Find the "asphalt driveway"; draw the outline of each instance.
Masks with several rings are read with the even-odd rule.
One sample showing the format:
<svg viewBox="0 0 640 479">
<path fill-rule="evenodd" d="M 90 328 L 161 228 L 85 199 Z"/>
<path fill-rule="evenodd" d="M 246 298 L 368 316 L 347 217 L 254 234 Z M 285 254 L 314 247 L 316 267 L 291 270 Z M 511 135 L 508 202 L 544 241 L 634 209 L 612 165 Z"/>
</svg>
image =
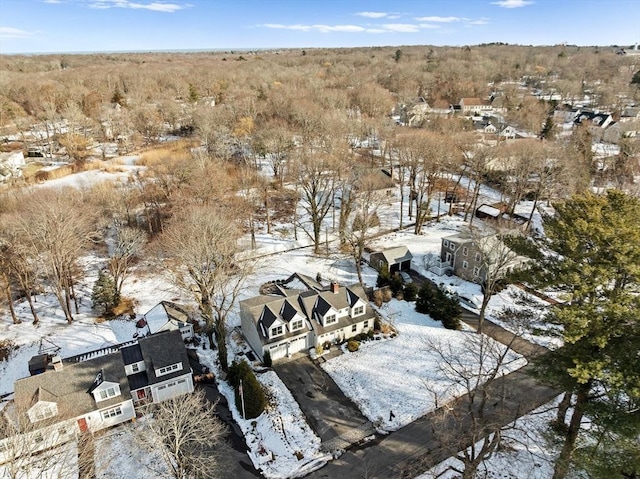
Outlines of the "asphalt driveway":
<svg viewBox="0 0 640 479">
<path fill-rule="evenodd" d="M 361 431 L 372 430 L 370 423 L 360 412 L 356 406 L 347 398 L 328 374 L 317 365 L 307 356 L 302 357 L 286 362 L 274 364 L 273 368 L 297 401 L 309 424 L 319 437 L 324 445 L 340 437 L 344 438 L 353 437 L 354 430 Z"/>
</svg>

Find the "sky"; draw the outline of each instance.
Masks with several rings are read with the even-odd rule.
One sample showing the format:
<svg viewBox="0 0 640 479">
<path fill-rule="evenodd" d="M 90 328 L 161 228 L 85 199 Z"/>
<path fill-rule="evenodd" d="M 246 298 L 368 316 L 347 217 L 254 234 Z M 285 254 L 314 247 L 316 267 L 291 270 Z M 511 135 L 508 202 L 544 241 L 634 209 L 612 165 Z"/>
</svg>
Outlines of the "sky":
<svg viewBox="0 0 640 479">
<path fill-rule="evenodd" d="M 582 45 L 631 45 L 640 42 L 640 1 L 632 0 L 311 0 L 0 0 L 0 53 L 54 53 L 234 49 L 433 45 L 473 45 L 481 43 L 498 42 L 527 45 L 573 44 Z"/>
</svg>

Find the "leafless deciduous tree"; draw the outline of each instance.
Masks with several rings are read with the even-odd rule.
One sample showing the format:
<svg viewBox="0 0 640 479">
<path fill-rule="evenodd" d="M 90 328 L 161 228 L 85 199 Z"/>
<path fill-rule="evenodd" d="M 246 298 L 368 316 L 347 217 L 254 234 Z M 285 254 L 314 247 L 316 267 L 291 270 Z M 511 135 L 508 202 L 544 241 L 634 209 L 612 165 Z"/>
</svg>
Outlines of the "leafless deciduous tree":
<svg viewBox="0 0 640 479">
<path fill-rule="evenodd" d="M 483 335 L 468 335 L 463 344 L 435 341 L 431 341 L 428 346 L 438 356 L 439 374 L 465 396 L 453 405 L 449 404 L 442 407 L 433 427 L 434 435 L 450 451 L 457 462 L 448 468 L 461 475 L 463 479 L 475 479 L 478 467 L 496 451 L 505 430 L 504 424 L 508 422 L 509 412 L 503 409 L 501 398 L 505 392 L 495 383 L 505 368 L 513 369 L 520 356 L 514 354 L 509 347 L 501 344 Z"/>
<path fill-rule="evenodd" d="M 233 218 L 230 218 L 214 207 L 202 206 L 191 206 L 173 217 L 165 231 L 160 237 L 158 244 L 161 261 L 166 267 L 172 281 L 175 285 L 193 298 L 198 305 L 201 314 L 206 323 L 209 335 L 215 334 L 220 362 L 223 369 L 227 370 L 226 327 L 226 319 L 229 312 L 234 306 L 245 279 L 251 268 L 251 261 L 236 261 L 237 242 L 240 232 Z"/>
<path fill-rule="evenodd" d="M 146 420 L 142 421 L 136 432 L 136 437 L 139 443 L 149 450 L 160 454 L 166 467 L 175 479 L 203 479 L 223 477 L 225 460 L 228 446 L 225 441 L 226 428 L 216 416 L 213 405 L 206 400 L 201 390 L 190 395 L 175 398 L 152 405 L 149 416 Z"/>
<path fill-rule="evenodd" d="M 145 233 L 139 229 L 130 227 L 115 221 L 114 224 L 114 240 L 110 250 L 108 264 L 109 270 L 114 280 L 117 292 L 121 293 L 123 284 L 129 273 L 132 263 L 140 254 L 146 242 L 147 238 Z"/>
<path fill-rule="evenodd" d="M 59 302 L 68 323 L 73 321 L 71 302 L 75 299 L 74 284 L 78 269 L 78 260 L 84 250 L 91 227 L 91 221 L 84 208 L 81 196 L 76 190 L 41 190 L 31 196 L 25 214 L 16 220 L 16 229 L 22 244 L 41 260 L 41 265 L 49 286 Z"/>
<path fill-rule="evenodd" d="M 481 273 L 484 279 L 482 284 L 483 290 L 483 296 L 479 314 L 478 328 L 477 333 L 482 333 L 487 307 L 492 296 L 498 292 L 503 283 L 505 278 L 509 273 L 520 265 L 518 255 L 506 245 L 504 241 L 509 234 L 483 234 L 475 231 L 471 234 L 474 244 L 480 255 Z"/>
<path fill-rule="evenodd" d="M 72 477 L 77 470 L 78 464 L 75 450 L 72 446 L 77 426 L 74 419 L 67 419 L 73 416 L 69 408 L 59 409 L 57 415 L 53 418 L 32 421 L 27 413 L 34 405 L 11 401 L 0 413 L 0 462 L 0 473 L 2 478 L 15 479 L 29 477 L 44 477 L 39 474 L 50 474 L 46 477 Z"/>
<path fill-rule="evenodd" d="M 297 158 L 294 166 L 296 179 L 300 193 L 302 207 L 309 216 L 310 232 L 302 225 L 303 229 L 314 242 L 314 252 L 318 254 L 320 250 L 322 227 L 322 222 L 327 215 L 332 204 L 335 181 L 334 163 L 324 155 L 312 155 L 303 152 Z"/>
</svg>

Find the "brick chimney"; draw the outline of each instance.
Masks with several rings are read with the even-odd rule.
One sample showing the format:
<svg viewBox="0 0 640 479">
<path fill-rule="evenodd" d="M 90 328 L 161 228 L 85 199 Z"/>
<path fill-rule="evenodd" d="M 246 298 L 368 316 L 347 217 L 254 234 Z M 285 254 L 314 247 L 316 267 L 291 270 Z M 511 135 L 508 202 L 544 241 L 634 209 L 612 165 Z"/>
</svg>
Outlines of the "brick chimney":
<svg viewBox="0 0 640 479">
<path fill-rule="evenodd" d="M 337 294 L 339 291 L 339 285 L 338 283 L 334 281 L 335 282 L 331 282 L 331 291 L 335 294 Z"/>
</svg>

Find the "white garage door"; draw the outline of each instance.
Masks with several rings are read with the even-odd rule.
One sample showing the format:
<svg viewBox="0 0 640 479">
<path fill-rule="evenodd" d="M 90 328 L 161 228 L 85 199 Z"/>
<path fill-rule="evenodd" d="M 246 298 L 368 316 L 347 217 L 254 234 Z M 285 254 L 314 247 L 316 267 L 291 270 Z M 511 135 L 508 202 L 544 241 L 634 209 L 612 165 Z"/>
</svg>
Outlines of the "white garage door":
<svg viewBox="0 0 640 479">
<path fill-rule="evenodd" d="M 287 348 L 286 343 L 285 343 L 278 345 L 269 347 L 269 351 L 271 356 L 272 361 L 273 360 L 281 359 L 287 355 Z"/>
<path fill-rule="evenodd" d="M 163 401 L 189 392 L 189 386 L 185 378 L 181 378 L 172 381 L 161 385 L 156 388 L 156 395 L 157 401 Z"/>
<path fill-rule="evenodd" d="M 292 354 L 306 349 L 306 337 L 303 337 L 292 340 L 289 345 L 289 353 Z"/>
</svg>

